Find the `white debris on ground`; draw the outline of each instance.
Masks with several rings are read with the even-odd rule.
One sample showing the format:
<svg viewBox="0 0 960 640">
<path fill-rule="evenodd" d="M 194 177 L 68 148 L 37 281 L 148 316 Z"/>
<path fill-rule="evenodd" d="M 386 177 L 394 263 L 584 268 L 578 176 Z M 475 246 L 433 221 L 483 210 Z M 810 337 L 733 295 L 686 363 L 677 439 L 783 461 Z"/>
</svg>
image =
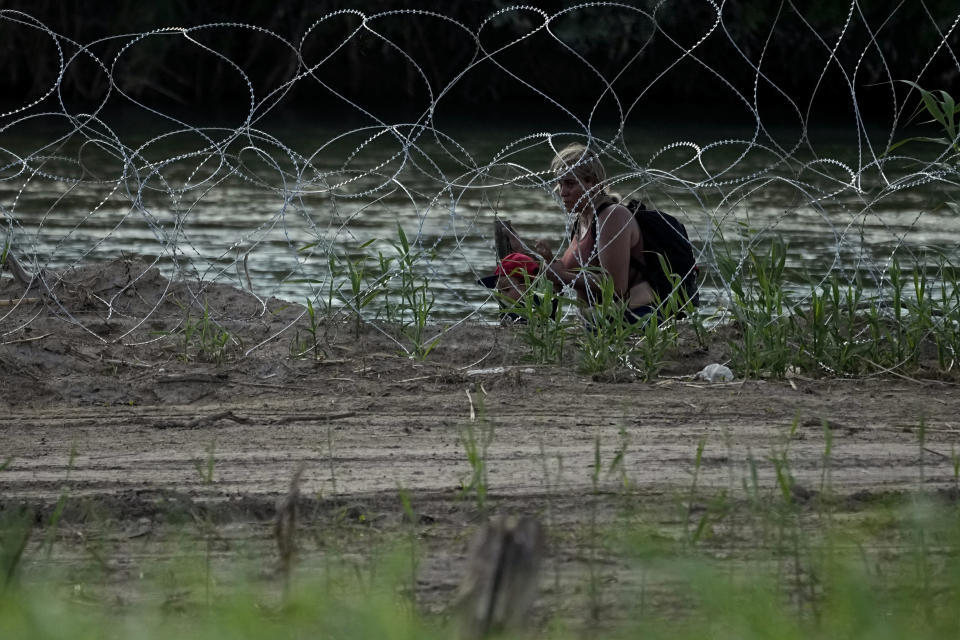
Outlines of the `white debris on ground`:
<svg viewBox="0 0 960 640">
<path fill-rule="evenodd" d="M 726 366 L 716 363 L 711 363 L 705 367 L 695 375 L 695 379 L 710 382 L 728 382 L 733 381 L 735 377 L 731 369 Z"/>
</svg>

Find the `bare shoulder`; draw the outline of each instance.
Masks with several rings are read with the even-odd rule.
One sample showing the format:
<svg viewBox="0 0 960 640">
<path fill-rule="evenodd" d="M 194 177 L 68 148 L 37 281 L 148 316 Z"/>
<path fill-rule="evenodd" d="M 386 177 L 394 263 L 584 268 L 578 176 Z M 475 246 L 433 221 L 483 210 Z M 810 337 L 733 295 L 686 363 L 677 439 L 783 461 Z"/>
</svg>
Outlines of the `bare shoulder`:
<svg viewBox="0 0 960 640">
<path fill-rule="evenodd" d="M 599 224 L 601 231 L 606 227 L 612 230 L 620 230 L 634 222 L 634 214 L 623 204 L 618 203 L 605 208 L 599 217 Z"/>
</svg>

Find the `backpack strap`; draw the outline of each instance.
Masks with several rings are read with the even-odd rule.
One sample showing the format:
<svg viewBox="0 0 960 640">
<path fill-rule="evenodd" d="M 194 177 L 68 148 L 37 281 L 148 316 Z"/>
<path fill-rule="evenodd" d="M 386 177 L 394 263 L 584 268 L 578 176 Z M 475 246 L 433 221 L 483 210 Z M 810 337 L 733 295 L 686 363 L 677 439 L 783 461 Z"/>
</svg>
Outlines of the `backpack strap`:
<svg viewBox="0 0 960 640">
<path fill-rule="evenodd" d="M 598 236 L 598 219 L 601 212 L 611 205 L 620 204 L 611 200 L 608 200 L 595 209 L 595 213 L 593 217 L 593 222 L 592 226 L 595 240 Z M 572 239 L 576 237 L 577 232 L 579 231 L 580 220 L 579 216 L 573 225 L 570 238 Z"/>
</svg>

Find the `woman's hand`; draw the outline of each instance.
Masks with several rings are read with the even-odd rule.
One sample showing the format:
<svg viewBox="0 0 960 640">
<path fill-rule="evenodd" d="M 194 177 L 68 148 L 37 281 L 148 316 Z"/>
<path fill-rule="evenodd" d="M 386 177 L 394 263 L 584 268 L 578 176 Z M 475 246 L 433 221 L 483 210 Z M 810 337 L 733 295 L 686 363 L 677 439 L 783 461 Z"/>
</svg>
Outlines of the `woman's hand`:
<svg viewBox="0 0 960 640">
<path fill-rule="evenodd" d="M 549 264 L 553 262 L 553 252 L 549 245 L 543 240 L 537 240 L 534 247 L 536 253 L 541 256 L 545 264 L 551 265 Z"/>
<path fill-rule="evenodd" d="M 558 286 L 563 286 L 574 279 L 572 273 L 564 265 L 561 260 L 554 260 L 546 265 L 545 270 L 547 279 Z"/>
</svg>

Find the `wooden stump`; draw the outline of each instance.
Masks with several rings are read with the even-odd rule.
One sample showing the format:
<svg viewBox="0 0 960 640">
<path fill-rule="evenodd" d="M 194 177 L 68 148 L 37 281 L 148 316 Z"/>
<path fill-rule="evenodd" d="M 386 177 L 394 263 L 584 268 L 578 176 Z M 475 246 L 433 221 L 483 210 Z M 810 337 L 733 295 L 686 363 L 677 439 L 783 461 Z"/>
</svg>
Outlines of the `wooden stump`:
<svg viewBox="0 0 960 640">
<path fill-rule="evenodd" d="M 306 467 L 305 463 L 301 461 L 294 471 L 287 494 L 283 498 L 278 504 L 276 516 L 274 523 L 274 536 L 277 544 L 279 559 L 279 571 L 283 579 L 283 593 L 285 602 L 289 600 L 290 581 L 296 549 L 297 505 L 300 494 L 300 481 Z"/>
<path fill-rule="evenodd" d="M 544 544 L 542 527 L 535 517 L 518 517 L 496 518 L 487 523 L 477 534 L 471 544 L 467 571 L 458 591 L 457 602 L 460 620 L 460 637 L 467 639 L 479 639 L 521 628 L 537 593 L 538 577 Z"/>
</svg>

